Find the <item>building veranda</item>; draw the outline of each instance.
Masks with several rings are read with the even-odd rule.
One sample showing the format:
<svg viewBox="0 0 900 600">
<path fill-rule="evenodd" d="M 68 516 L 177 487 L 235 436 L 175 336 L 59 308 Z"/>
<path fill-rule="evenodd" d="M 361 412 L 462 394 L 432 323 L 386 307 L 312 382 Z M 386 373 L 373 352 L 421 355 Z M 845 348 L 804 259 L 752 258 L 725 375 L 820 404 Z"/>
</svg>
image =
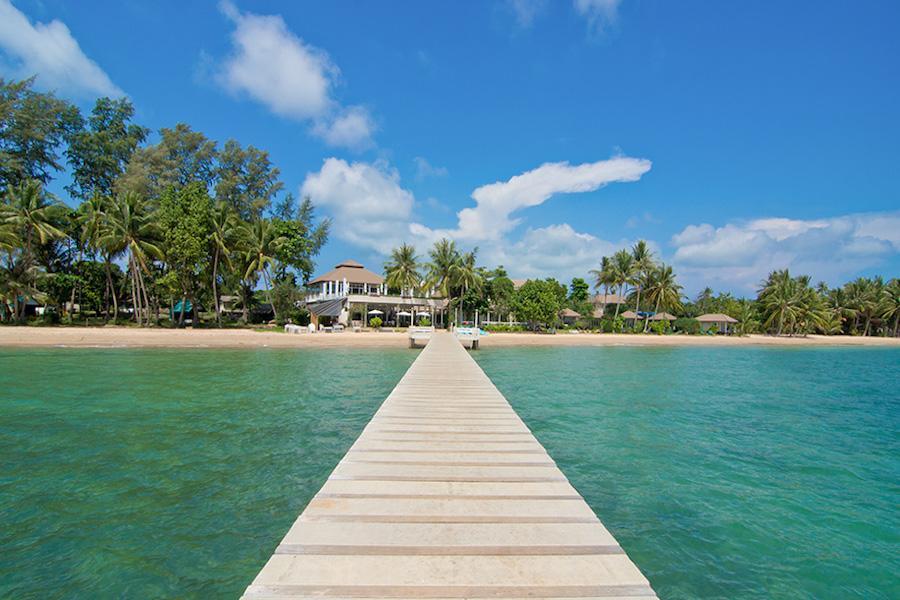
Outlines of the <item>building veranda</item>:
<svg viewBox="0 0 900 600">
<path fill-rule="evenodd" d="M 377 317 L 387 326 L 406 326 L 419 323 L 424 319 L 437 325 L 445 325 L 447 301 L 428 292 L 423 293 L 418 290 L 389 290 L 383 277 L 367 269 L 361 263 L 351 260 L 347 260 L 338 264 L 330 271 L 311 280 L 307 285 L 309 291 L 306 298 L 306 306 L 310 313 L 311 323 L 316 327 L 337 324 L 345 326 L 366 326 L 372 318 Z"/>
</svg>

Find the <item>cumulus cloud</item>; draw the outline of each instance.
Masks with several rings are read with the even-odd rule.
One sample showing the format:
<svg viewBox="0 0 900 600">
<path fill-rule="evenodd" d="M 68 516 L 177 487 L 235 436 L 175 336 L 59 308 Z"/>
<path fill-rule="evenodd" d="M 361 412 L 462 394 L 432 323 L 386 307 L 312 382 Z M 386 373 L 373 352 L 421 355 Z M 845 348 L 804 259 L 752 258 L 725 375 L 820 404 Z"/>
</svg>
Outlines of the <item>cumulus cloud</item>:
<svg viewBox="0 0 900 600">
<path fill-rule="evenodd" d="M 8 0 L 0 0 L 0 47 L 9 60 L 0 63 L 4 73 L 20 78 L 37 75 L 37 84 L 44 89 L 54 89 L 77 97 L 110 96 L 115 97 L 125 95 L 95 62 L 86 56 L 66 25 L 60 21 L 54 20 L 48 23 L 33 23 Z"/>
<path fill-rule="evenodd" d="M 347 162 L 337 158 L 328 158 L 318 172 L 308 174 L 300 190 L 301 195 L 307 195 L 334 218 L 334 235 L 357 246 L 385 254 L 402 242 L 413 243 L 422 254 L 441 236 L 457 240 L 463 248 L 479 247 L 482 263 L 495 265 L 503 264 L 517 277 L 586 277 L 589 270 L 597 266 L 601 257 L 630 242 L 621 241 L 617 244 L 577 231 L 567 223 L 527 229 L 516 242 L 507 235 L 516 221 L 509 219 L 509 212 L 540 204 L 556 193 L 593 191 L 611 181 L 634 181 L 650 168 L 649 161 L 621 158 L 575 166 L 564 163 L 547 164 L 506 181 L 477 188 L 473 193 L 476 203 L 476 217 L 454 230 L 433 229 L 412 219 L 416 203 L 413 193 L 402 187 L 398 172 L 386 163 Z M 427 197 L 423 205 L 434 207 L 436 200 Z M 484 224 L 475 227 L 471 223 L 484 218 Z M 498 225 L 496 232 L 488 229 L 492 222 Z"/>
<path fill-rule="evenodd" d="M 573 166 L 566 162 L 546 163 L 537 168 L 515 176 L 506 181 L 484 185 L 473 191 L 472 196 L 476 203 L 476 207 L 466 208 L 457 213 L 458 225 L 455 230 L 436 230 L 434 235 L 472 241 L 500 239 L 522 221 L 511 216 L 517 211 L 542 204 L 554 195 L 562 193 L 580 193 L 594 191 L 612 182 L 635 182 L 652 167 L 649 160 L 624 157 L 615 157 L 610 159 Z M 427 228 L 422 224 L 415 228 L 424 233 Z"/>
<path fill-rule="evenodd" d="M 334 98 L 333 94 L 340 77 L 340 71 L 326 52 L 307 43 L 290 30 L 280 15 L 260 15 L 240 12 L 233 3 L 226 1 L 220 4 L 221 12 L 236 26 L 232 34 L 232 54 L 225 59 L 217 76 L 220 85 L 234 94 L 245 94 L 281 116 L 312 124 L 311 131 L 330 145 L 357 148 L 369 146 L 376 128 L 374 121 L 366 108 L 359 106 L 342 107 Z"/>
<path fill-rule="evenodd" d="M 300 189 L 301 196 L 310 196 L 317 205 L 322 207 L 333 216 L 333 234 L 352 244 L 386 254 L 394 247 L 410 239 L 411 234 L 409 226 L 414 202 L 413 194 L 400 186 L 399 175 L 396 170 L 383 163 L 348 162 L 337 158 L 327 158 L 319 172 L 308 173 Z"/>
<path fill-rule="evenodd" d="M 900 251 L 900 212 L 847 215 L 826 219 L 804 220 L 781 218 L 766 218 L 727 224 L 717 228 L 710 224 L 689 225 L 670 240 L 675 248 L 673 261 L 688 282 L 701 282 L 751 292 L 772 269 L 786 268 L 834 283 L 863 269 L 876 266 L 887 257 Z"/>
<path fill-rule="evenodd" d="M 623 241 L 615 243 L 601 239 L 591 234 L 578 232 L 568 222 L 540 228 L 528 229 L 518 241 L 513 243 L 492 243 L 484 248 L 483 257 L 488 264 L 495 265 L 503 264 L 514 277 L 525 278 L 539 278 L 553 276 L 565 281 L 575 277 L 587 278 L 590 270 L 598 267 L 601 256 L 610 255 L 618 249 L 630 243 Z"/>
<path fill-rule="evenodd" d="M 621 0 L 574 0 L 574 5 L 576 12 L 587 19 L 590 29 L 598 33 L 603 32 L 609 25 L 614 24 L 617 19 L 618 14 L 618 10 Z"/>
<path fill-rule="evenodd" d="M 448 175 L 448 170 L 444 167 L 431 165 L 428 160 L 423 157 L 419 156 L 413 159 L 416 170 L 416 179 L 421 180 L 432 177 L 444 177 Z"/>
</svg>

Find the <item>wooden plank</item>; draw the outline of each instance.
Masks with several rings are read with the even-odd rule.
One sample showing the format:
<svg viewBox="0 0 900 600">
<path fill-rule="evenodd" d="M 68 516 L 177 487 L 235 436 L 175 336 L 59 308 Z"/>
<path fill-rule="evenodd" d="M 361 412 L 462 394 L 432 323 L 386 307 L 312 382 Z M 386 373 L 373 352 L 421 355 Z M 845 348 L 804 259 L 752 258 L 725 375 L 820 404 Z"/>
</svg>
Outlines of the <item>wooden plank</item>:
<svg viewBox="0 0 900 600">
<path fill-rule="evenodd" d="M 590 509 L 496 387 L 452 336 L 437 331 L 317 494 L 306 507 L 247 590 L 244 598 L 656 598 L 649 583 Z"/>
</svg>

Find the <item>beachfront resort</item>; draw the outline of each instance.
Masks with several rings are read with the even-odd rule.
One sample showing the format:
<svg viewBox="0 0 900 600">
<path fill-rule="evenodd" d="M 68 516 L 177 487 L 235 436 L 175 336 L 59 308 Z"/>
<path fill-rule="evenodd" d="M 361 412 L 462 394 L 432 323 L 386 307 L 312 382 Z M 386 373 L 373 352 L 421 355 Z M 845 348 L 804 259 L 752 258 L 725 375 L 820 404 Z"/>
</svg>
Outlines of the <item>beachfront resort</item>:
<svg viewBox="0 0 900 600">
<path fill-rule="evenodd" d="M 900 213 L 897 140 L 900 135 L 900 3 L 677 3 L 654 0 L 492 0 L 464 3 L 118 2 L 0 1 L 0 598 L 369 599 L 892 599 L 900 597 Z"/>
</svg>

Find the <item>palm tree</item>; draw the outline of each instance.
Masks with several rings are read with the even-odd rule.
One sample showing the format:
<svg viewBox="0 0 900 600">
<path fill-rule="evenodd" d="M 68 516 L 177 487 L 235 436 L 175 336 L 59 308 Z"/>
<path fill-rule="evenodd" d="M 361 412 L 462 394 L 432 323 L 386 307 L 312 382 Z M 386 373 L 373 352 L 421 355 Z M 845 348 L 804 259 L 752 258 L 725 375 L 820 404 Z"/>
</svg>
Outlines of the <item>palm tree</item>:
<svg viewBox="0 0 900 600">
<path fill-rule="evenodd" d="M 460 310 L 463 311 L 462 301 L 469 289 L 480 290 L 483 280 L 481 272 L 476 265 L 477 247 L 473 251 L 466 253 L 460 257 L 453 269 L 453 286 L 463 289 L 460 298 Z"/>
<path fill-rule="evenodd" d="M 788 270 L 784 269 L 772 272 L 760 291 L 758 297 L 765 316 L 763 326 L 769 329 L 777 325 L 776 335 L 780 336 L 784 329 L 785 324 L 794 322 L 798 315 L 796 281 L 792 279 Z"/>
<path fill-rule="evenodd" d="M 413 246 L 405 243 L 398 248 L 392 250 L 390 261 L 385 265 L 386 281 L 388 287 L 399 288 L 402 297 L 405 291 L 418 289 L 421 283 L 421 276 L 418 270 L 418 259 Z"/>
<path fill-rule="evenodd" d="M 452 298 L 452 294 L 456 267 L 460 260 L 460 256 L 454 241 L 443 238 L 435 243 L 433 247 L 429 252 L 430 261 L 427 265 L 428 273 L 426 280 L 426 285 L 442 294 L 447 299 L 449 308 Z"/>
<path fill-rule="evenodd" d="M 883 282 L 860 277 L 846 285 L 848 306 L 854 312 L 854 322 L 853 329 L 854 333 L 858 332 L 860 318 L 865 318 L 863 335 L 868 335 L 871 322 L 877 311 L 880 292 Z"/>
<path fill-rule="evenodd" d="M 594 287 L 598 290 L 602 287 L 604 291 L 603 298 L 603 311 L 605 312 L 609 290 L 611 286 L 615 285 L 615 280 L 612 265 L 612 260 L 605 256 L 601 258 L 601 265 L 600 269 L 596 269 L 590 270 L 590 274 L 594 277 Z"/>
<path fill-rule="evenodd" d="M 232 265 L 230 257 L 234 243 L 239 234 L 239 222 L 233 210 L 224 202 L 218 202 L 212 211 L 211 226 L 212 234 L 210 238 L 213 253 L 212 270 L 212 292 L 217 325 L 221 325 L 221 308 L 219 299 L 218 286 L 219 265 L 221 259 L 230 269 Z"/>
<path fill-rule="evenodd" d="M 114 256 L 122 252 L 126 252 L 130 270 L 133 304 L 137 324 L 142 326 L 144 318 L 149 322 L 150 308 L 146 284 L 144 280 L 144 273 L 149 273 L 149 264 L 152 259 L 162 259 L 163 253 L 158 243 L 159 230 L 148 203 L 136 192 L 125 192 L 116 198 L 109 214 L 108 225 L 98 241 L 99 246 L 109 252 L 110 256 Z"/>
<path fill-rule="evenodd" d="M 652 253 L 645 240 L 640 240 L 632 247 L 632 267 L 634 275 L 636 297 L 635 304 L 635 313 L 638 313 L 640 309 L 640 300 L 644 277 L 649 275 L 654 268 L 654 262 Z"/>
<path fill-rule="evenodd" d="M 268 267 L 275 265 L 275 255 L 281 242 L 271 221 L 260 219 L 246 227 L 246 236 L 247 248 L 246 255 L 247 265 L 244 275 L 244 279 L 250 279 L 255 272 L 262 275 L 267 301 L 272 307 L 273 314 L 277 319 L 277 311 L 270 298 L 271 280 Z"/>
<path fill-rule="evenodd" d="M 631 253 L 627 249 L 623 249 L 616 252 L 613 256 L 611 262 L 613 286 L 618 289 L 618 293 L 620 300 L 625 294 L 625 290 L 627 286 L 633 284 L 635 275 L 634 264 L 634 260 Z M 617 303 L 615 314 L 615 318 L 617 318 L 621 304 Z"/>
<path fill-rule="evenodd" d="M 36 180 L 27 180 L 10 189 L 8 195 L 8 203 L 0 208 L 0 224 L 4 225 L 8 236 L 15 233 L 21 241 L 25 259 L 29 264 L 34 261 L 34 247 L 36 243 L 44 244 L 51 240 L 64 238 L 66 234 L 55 225 L 65 210 L 64 206 L 53 200 L 51 196 L 45 192 L 41 183 Z"/>
<path fill-rule="evenodd" d="M 672 266 L 661 264 L 652 270 L 647 282 L 646 292 L 648 301 L 654 304 L 654 312 L 659 312 L 660 310 L 673 312 L 681 309 L 682 286 L 677 283 Z"/>
<path fill-rule="evenodd" d="M 81 243 L 91 251 L 100 254 L 103 259 L 106 278 L 105 302 L 107 318 L 109 314 L 109 300 L 112 296 L 114 321 L 118 314 L 118 301 L 112 278 L 110 252 L 100 242 L 109 226 L 109 219 L 108 212 L 111 207 L 111 199 L 99 195 L 95 195 L 84 202 L 79 206 L 77 219 L 80 231 Z"/>
<path fill-rule="evenodd" d="M 900 279 L 894 278 L 888 282 L 883 291 L 883 309 L 882 316 L 888 324 L 893 318 L 893 323 L 892 336 L 897 337 L 900 332 Z"/>
<path fill-rule="evenodd" d="M 30 264 L 22 256 L 15 258 L 11 253 L 6 264 L 0 270 L 0 300 L 6 308 L 14 319 L 18 321 L 24 320 L 25 314 L 25 301 L 32 299 L 40 301 L 44 299 L 44 295 L 37 287 L 37 283 L 42 273 L 41 269 L 35 264 Z"/>
</svg>

